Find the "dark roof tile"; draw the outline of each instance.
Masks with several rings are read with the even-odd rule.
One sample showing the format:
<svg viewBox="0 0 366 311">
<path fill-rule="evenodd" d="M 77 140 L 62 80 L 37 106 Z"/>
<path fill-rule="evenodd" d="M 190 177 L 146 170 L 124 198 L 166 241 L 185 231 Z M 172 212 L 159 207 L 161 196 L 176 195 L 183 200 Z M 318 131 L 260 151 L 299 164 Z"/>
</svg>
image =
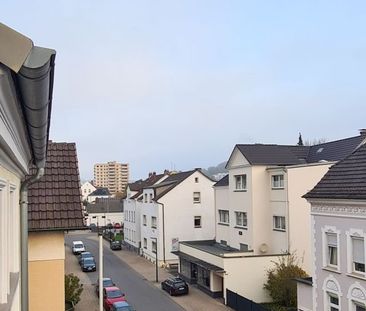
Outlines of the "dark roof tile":
<svg viewBox="0 0 366 311">
<path fill-rule="evenodd" d="M 305 198 L 332 199 L 345 199 L 366 200 L 366 144 L 363 144 L 351 154 L 331 167 L 329 170 L 315 187 L 311 191 L 304 195 Z"/>
<path fill-rule="evenodd" d="M 48 147 L 47 158 L 45 170 L 45 175 L 38 181 L 30 186 L 28 193 L 29 221 L 29 231 L 34 231 L 53 230 L 62 231 L 70 229 L 85 229 L 84 221 L 82 213 L 81 196 L 79 177 L 78 162 L 76 152 L 76 148 L 74 143 L 57 143 L 49 142 Z M 36 168 L 32 167 L 30 171 L 32 175 L 36 172 Z"/>
</svg>

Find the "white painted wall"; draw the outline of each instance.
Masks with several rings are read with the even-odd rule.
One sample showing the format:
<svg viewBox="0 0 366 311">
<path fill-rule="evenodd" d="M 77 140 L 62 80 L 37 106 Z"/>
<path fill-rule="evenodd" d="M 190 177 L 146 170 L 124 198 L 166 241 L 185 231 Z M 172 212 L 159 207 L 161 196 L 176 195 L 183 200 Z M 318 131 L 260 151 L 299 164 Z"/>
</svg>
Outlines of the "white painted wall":
<svg viewBox="0 0 366 311">
<path fill-rule="evenodd" d="M 124 199 L 124 232 L 125 242 L 135 247 L 136 248 L 140 248 L 141 236 L 141 203 L 135 200 L 129 199 Z"/>
<path fill-rule="evenodd" d="M 196 171 L 190 176 L 161 198 L 158 201 L 164 204 L 165 234 L 165 259 L 167 263 L 178 263 L 178 258 L 171 253 L 172 247 L 172 239 L 179 239 L 179 241 L 201 240 L 214 239 L 215 235 L 215 222 L 213 182 L 198 171 Z M 161 204 L 151 203 L 142 203 L 141 216 L 141 240 L 143 245 L 143 239 L 147 237 L 148 243 L 148 249 L 144 251 L 146 256 L 154 260 L 156 254 L 151 252 L 151 237 L 158 236 L 158 255 L 159 261 L 163 261 L 163 253 L 162 212 L 163 208 Z M 201 192 L 201 203 L 193 203 L 193 192 Z M 158 229 L 151 229 L 151 216 L 157 217 L 158 221 Z M 194 216 L 201 216 L 201 228 L 194 228 Z M 143 215 L 147 215 L 147 226 L 143 226 Z M 152 193 L 152 189 L 145 189 L 144 191 L 150 198 L 150 193 Z M 200 182 L 195 182 L 196 176 Z"/>
<path fill-rule="evenodd" d="M 97 225 L 97 222 L 99 222 L 99 225 L 105 226 L 104 225 L 109 223 L 116 224 L 114 223 L 124 224 L 124 215 L 123 211 L 118 213 L 89 213 L 86 220 L 87 226 L 91 224 L 93 224 Z M 105 215 L 105 219 L 101 217 Z M 95 217 L 97 218 L 92 218 Z"/>
<path fill-rule="evenodd" d="M 83 201 L 86 200 L 89 195 L 97 189 L 89 182 L 85 182 L 81 187 L 82 199 Z"/>
</svg>

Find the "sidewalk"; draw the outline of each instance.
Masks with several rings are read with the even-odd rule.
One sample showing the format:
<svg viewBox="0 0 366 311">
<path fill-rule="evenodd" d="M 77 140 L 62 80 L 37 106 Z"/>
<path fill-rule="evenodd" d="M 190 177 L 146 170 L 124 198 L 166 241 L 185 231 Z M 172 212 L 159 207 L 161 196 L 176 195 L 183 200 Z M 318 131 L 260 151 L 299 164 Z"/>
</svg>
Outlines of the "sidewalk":
<svg viewBox="0 0 366 311">
<path fill-rule="evenodd" d="M 217 300 L 212 298 L 198 289 L 194 286 L 190 286 L 190 291 L 189 295 L 181 296 L 174 296 L 170 298 L 173 300 L 187 311 L 204 311 L 208 310 L 217 311 L 228 311 L 233 309 L 227 307 Z M 155 265 L 144 258 L 131 251 L 123 249 L 123 250 L 114 252 L 114 254 L 127 264 L 134 270 L 141 275 L 152 284 L 160 289 L 160 282 L 165 279 L 172 276 L 172 275 L 162 268 L 158 269 L 159 281 L 157 284 L 155 281 Z M 82 283 L 86 282 L 81 302 L 77 306 L 76 311 L 97 311 L 98 301 L 94 292 L 93 286 L 88 284 L 90 280 L 84 280 L 86 276 L 83 276 Z M 78 265 L 76 258 L 72 255 L 69 249 L 70 256 L 66 255 L 66 258 L 70 257 L 74 258 L 77 265 Z M 104 245 L 109 248 L 109 242 L 104 240 Z M 87 236 L 89 238 L 98 239 L 94 236 Z M 83 273 L 76 274 L 79 276 L 79 274 L 83 275 Z M 65 261 L 69 262 L 68 259 Z M 156 311 L 160 310 L 152 310 Z"/>
</svg>

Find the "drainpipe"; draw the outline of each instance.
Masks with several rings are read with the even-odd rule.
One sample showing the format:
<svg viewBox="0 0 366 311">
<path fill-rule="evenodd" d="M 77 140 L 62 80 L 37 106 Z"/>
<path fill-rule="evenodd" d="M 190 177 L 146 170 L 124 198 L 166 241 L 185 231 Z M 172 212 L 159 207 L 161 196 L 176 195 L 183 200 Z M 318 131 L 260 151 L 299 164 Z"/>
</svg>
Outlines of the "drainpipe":
<svg viewBox="0 0 366 311">
<path fill-rule="evenodd" d="M 37 173 L 24 181 L 21 186 L 20 195 L 20 218 L 21 226 L 20 230 L 21 238 L 21 301 L 22 311 L 28 311 L 29 307 L 28 278 L 28 190 L 29 186 L 40 179 L 44 174 L 44 168 L 38 168 Z"/>
<path fill-rule="evenodd" d="M 165 250 L 165 208 L 164 204 L 156 201 L 154 201 L 158 204 L 162 206 L 162 227 L 163 243 L 163 257 L 164 267 L 166 263 Z"/>
</svg>

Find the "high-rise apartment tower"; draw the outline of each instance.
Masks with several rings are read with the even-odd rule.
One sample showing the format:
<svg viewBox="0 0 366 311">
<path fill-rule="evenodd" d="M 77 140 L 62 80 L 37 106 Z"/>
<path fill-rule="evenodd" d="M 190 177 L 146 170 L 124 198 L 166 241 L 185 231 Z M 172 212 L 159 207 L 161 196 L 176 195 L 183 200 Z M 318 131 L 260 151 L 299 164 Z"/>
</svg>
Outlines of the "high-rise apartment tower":
<svg viewBox="0 0 366 311">
<path fill-rule="evenodd" d="M 128 164 L 123 163 L 119 163 L 115 161 L 111 162 L 105 163 L 98 163 L 94 165 L 94 186 L 99 187 L 104 187 L 108 188 L 111 194 L 115 194 L 118 192 L 124 192 L 126 187 L 128 183 L 129 175 L 129 168 Z"/>
</svg>

